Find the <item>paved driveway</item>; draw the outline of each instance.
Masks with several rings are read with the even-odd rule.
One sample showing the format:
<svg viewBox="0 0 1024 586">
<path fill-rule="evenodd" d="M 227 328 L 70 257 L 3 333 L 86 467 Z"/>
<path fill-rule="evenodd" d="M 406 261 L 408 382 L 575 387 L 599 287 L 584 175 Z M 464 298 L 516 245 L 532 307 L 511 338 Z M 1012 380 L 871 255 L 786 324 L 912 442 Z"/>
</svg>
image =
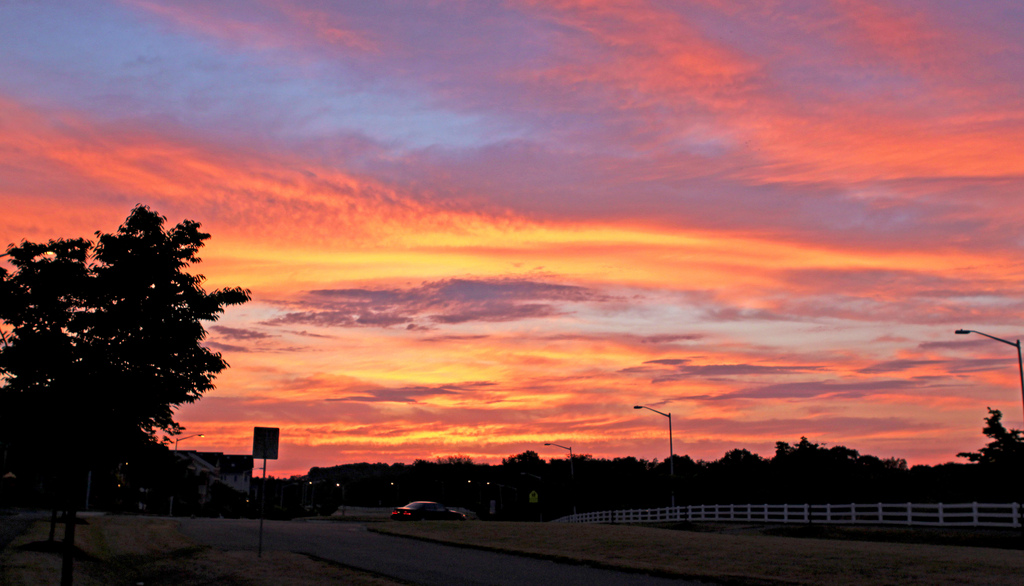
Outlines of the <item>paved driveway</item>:
<svg viewBox="0 0 1024 586">
<path fill-rule="evenodd" d="M 544 584 L 591 586 L 660 586 L 701 583 L 658 578 L 639 574 L 607 570 L 450 546 L 369 532 L 363 525 L 354 523 L 265 521 L 263 550 L 280 550 L 313 555 L 352 567 L 423 585 L 451 586 L 464 585 L 532 586 Z M 256 550 L 258 543 L 258 520 L 184 519 L 179 526 L 183 533 L 199 542 L 226 549 Z"/>
</svg>

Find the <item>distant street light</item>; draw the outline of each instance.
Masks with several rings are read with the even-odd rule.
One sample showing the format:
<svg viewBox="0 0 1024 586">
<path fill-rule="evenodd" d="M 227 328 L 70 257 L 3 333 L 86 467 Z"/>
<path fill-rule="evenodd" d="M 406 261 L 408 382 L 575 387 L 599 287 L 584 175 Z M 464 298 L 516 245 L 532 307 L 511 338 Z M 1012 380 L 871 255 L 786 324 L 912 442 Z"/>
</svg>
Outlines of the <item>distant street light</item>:
<svg viewBox="0 0 1024 586">
<path fill-rule="evenodd" d="M 193 435 L 182 437 L 184 438 L 177 438 L 175 441 L 174 454 L 174 461 L 176 466 L 177 460 L 176 456 L 178 451 L 178 445 L 179 441 L 183 441 L 195 437 L 205 437 L 205 434 L 193 434 Z M 170 498 L 169 511 L 169 516 L 173 517 L 174 494 L 172 494 Z"/>
<path fill-rule="evenodd" d="M 178 443 L 187 439 L 189 439 L 193 437 L 205 437 L 205 435 L 203 434 L 195 434 L 193 435 L 188 436 L 181 438 L 177 438 L 175 441 L 174 453 L 176 454 L 178 450 Z"/>
<path fill-rule="evenodd" d="M 1003 343 L 1016 347 L 1018 355 L 1018 361 L 1022 394 L 1022 402 L 1024 402 L 1024 359 L 1022 359 L 1021 347 L 1021 343 L 1019 339 L 1015 342 L 1012 342 L 974 330 L 959 329 L 954 332 L 960 335 L 974 333 L 978 334 Z"/>
<path fill-rule="evenodd" d="M 670 449 L 670 456 L 669 460 L 670 468 L 670 506 L 674 508 L 675 506 L 674 483 L 674 453 L 672 435 L 672 424 L 671 413 L 664 413 L 646 406 L 640 405 L 635 405 L 633 409 L 646 409 L 668 418 Z"/>
<path fill-rule="evenodd" d="M 572 479 L 574 479 L 573 462 L 573 455 L 572 448 L 553 443 L 545 443 L 544 446 L 553 446 L 568 450 L 569 451 L 570 469 L 570 474 Z"/>
<path fill-rule="evenodd" d="M 575 498 L 574 470 L 573 465 L 573 455 L 572 448 L 553 443 L 545 443 L 544 446 L 553 446 L 568 450 L 569 451 L 570 471 L 570 476 L 572 481 L 573 501 L 573 515 L 577 514 Z"/>
</svg>

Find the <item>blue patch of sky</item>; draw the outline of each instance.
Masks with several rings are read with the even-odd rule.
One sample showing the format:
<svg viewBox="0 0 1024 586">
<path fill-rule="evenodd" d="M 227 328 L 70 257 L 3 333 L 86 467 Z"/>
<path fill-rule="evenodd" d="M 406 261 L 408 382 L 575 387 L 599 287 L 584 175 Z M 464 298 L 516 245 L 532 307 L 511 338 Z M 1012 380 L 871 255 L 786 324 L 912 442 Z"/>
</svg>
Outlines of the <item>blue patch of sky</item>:
<svg viewBox="0 0 1024 586">
<path fill-rule="evenodd" d="M 49 108 L 83 111 L 101 120 L 164 118 L 207 132 L 255 132 L 285 139 L 318 139 L 339 134 L 361 134 L 398 151 L 430 147 L 471 148 L 521 137 L 524 131 L 510 120 L 495 115 L 460 112 L 436 105 L 424 87 L 403 87 L 400 80 L 364 79 L 338 62 L 313 66 L 315 75 L 310 75 L 310 65 L 296 66 L 301 60 L 258 52 L 225 52 L 217 45 L 201 38 L 173 34 L 167 29 L 147 24 L 109 5 L 79 4 L 62 5 L 13 4 L 0 8 L 0 93 Z"/>
</svg>

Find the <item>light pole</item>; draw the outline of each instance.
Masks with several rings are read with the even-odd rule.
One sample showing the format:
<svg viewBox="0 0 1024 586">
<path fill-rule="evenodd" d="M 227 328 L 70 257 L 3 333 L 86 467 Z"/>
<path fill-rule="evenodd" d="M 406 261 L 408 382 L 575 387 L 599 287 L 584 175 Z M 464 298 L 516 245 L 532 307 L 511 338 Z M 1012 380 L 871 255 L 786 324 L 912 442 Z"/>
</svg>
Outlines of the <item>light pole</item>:
<svg viewBox="0 0 1024 586">
<path fill-rule="evenodd" d="M 672 424 L 671 413 L 664 413 L 646 406 L 640 405 L 635 405 L 633 409 L 646 409 L 668 418 L 670 450 L 670 456 L 669 460 L 670 468 L 670 506 L 674 508 L 675 506 L 674 483 L 674 453 L 672 435 Z"/>
<path fill-rule="evenodd" d="M 577 513 L 575 499 L 574 469 L 573 466 L 573 455 L 571 446 L 569 447 L 553 443 L 545 443 L 544 446 L 553 446 L 568 450 L 569 454 L 570 468 L 570 476 L 572 483 L 571 487 L 573 494 L 573 514 L 576 515 Z"/>
<path fill-rule="evenodd" d="M 195 437 L 205 437 L 205 434 L 195 434 L 181 438 L 177 438 L 175 441 L 174 453 L 176 457 L 178 449 L 178 442 Z"/>
<path fill-rule="evenodd" d="M 193 434 L 193 435 L 182 437 L 184 438 L 176 438 L 175 443 L 174 452 L 174 461 L 175 467 L 177 464 L 178 442 L 195 437 L 205 437 L 205 434 Z M 173 508 L 175 495 L 172 493 L 170 499 L 169 512 L 169 516 L 173 517 Z"/>
<path fill-rule="evenodd" d="M 1022 359 L 1021 347 L 1021 343 L 1019 339 L 1015 342 L 1012 342 L 974 330 L 959 329 L 954 332 L 960 335 L 974 333 L 978 334 L 1003 343 L 1016 347 L 1018 355 L 1018 361 L 1022 394 L 1022 402 L 1024 402 L 1024 359 Z"/>
</svg>

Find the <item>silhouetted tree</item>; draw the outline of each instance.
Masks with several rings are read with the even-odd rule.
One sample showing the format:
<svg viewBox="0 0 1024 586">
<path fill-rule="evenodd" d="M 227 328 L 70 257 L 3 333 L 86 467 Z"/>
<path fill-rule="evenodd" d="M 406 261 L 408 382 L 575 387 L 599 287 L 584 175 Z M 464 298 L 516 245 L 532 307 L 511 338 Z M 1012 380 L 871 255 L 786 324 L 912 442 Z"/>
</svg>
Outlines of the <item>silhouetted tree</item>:
<svg viewBox="0 0 1024 586">
<path fill-rule="evenodd" d="M 986 424 L 983 430 L 984 435 L 992 439 L 990 443 L 976 452 L 961 452 L 956 455 L 965 458 L 973 462 L 990 465 L 1005 465 L 1018 466 L 1024 463 L 1024 431 L 1013 429 L 1007 430 L 1002 423 L 1002 411 L 988 408 L 989 416 L 985 420 Z"/>
<path fill-rule="evenodd" d="M 9 248 L 6 254 L 15 268 L 13 275 L 0 266 L 0 320 L 3 324 L 0 352 L 0 374 L 3 383 L 0 393 L 0 438 L 13 447 L 11 456 L 16 464 L 26 464 L 40 455 L 54 452 L 69 439 L 65 431 L 74 424 L 75 409 L 56 409 L 79 395 L 85 346 L 82 342 L 87 328 L 82 318 L 90 309 L 91 275 L 86 263 L 91 242 L 79 239 L 50 241 L 47 245 L 25 242 L 21 246 Z"/>
<path fill-rule="evenodd" d="M 437 463 L 442 464 L 448 464 L 462 466 L 473 466 L 473 459 L 469 456 L 459 454 L 457 455 L 452 455 L 440 457 L 440 456 L 436 458 Z"/>
<path fill-rule="evenodd" d="M 45 244 L 26 242 L 7 250 L 15 271 L 0 270 L 0 319 L 9 329 L 0 348 L 0 433 L 26 465 L 35 462 L 62 472 L 69 492 L 68 549 L 73 545 L 74 509 L 85 467 L 113 459 L 140 442 L 155 441 L 156 430 L 175 433 L 181 430 L 172 418 L 174 406 L 194 402 L 213 387 L 213 378 L 227 366 L 221 355 L 201 346 L 206 334 L 201 321 L 216 321 L 225 306 L 247 302 L 249 291 L 234 287 L 207 293 L 201 286 L 204 277 L 186 272 L 187 267 L 200 261 L 196 253 L 210 235 L 200 232 L 198 223 L 187 221 L 165 231 L 165 218 L 143 206 L 136 206 L 115 234 L 99 234 L 96 246 L 86 240 L 55 240 Z"/>
<path fill-rule="evenodd" d="M 143 206 L 136 207 L 115 234 L 99 234 L 96 246 L 85 240 L 58 240 L 43 244 L 25 242 L 8 250 L 15 273 L 0 269 L 0 320 L 11 328 L 0 353 L 0 372 L 3 376 L 0 417 L 5 438 L 18 447 L 39 447 L 51 457 L 82 451 L 91 456 L 115 457 L 128 444 L 155 439 L 155 431 L 178 432 L 172 408 L 195 401 L 213 387 L 213 378 L 227 366 L 222 357 L 201 345 L 206 333 L 201 322 L 217 320 L 226 305 L 242 304 L 249 299 L 248 291 L 234 287 L 208 293 L 200 287 L 204 277 L 185 272 L 189 265 L 200 262 L 197 252 L 209 235 L 199 231 L 199 224 L 187 221 L 165 231 L 165 218 Z"/>
<path fill-rule="evenodd" d="M 536 451 L 528 450 L 522 453 L 503 458 L 502 463 L 503 466 L 534 468 L 542 467 L 545 464 Z"/>
</svg>

